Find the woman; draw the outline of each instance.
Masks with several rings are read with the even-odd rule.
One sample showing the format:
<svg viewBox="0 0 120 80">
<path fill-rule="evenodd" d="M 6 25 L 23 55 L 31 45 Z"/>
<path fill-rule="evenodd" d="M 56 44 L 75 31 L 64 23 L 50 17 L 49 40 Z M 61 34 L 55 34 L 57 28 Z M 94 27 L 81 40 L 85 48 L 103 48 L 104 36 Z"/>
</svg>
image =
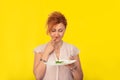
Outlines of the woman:
<svg viewBox="0 0 120 80">
<path fill-rule="evenodd" d="M 48 26 L 47 33 L 50 35 L 51 39 L 49 42 L 43 45 L 36 47 L 34 51 L 35 55 L 34 60 L 34 73 L 36 80 L 83 80 L 83 75 L 80 62 L 79 59 L 79 55 L 78 57 L 79 50 L 74 46 L 63 41 L 62 39 L 64 35 L 66 29 L 67 23 L 66 19 L 63 14 L 62 14 L 59 12 L 53 12 L 49 17 L 47 23 L 47 28 Z M 76 62 L 68 65 L 64 65 L 58 66 L 49 65 L 45 64 L 46 62 L 60 60 L 67 60 L 70 59 L 76 60 Z"/>
</svg>

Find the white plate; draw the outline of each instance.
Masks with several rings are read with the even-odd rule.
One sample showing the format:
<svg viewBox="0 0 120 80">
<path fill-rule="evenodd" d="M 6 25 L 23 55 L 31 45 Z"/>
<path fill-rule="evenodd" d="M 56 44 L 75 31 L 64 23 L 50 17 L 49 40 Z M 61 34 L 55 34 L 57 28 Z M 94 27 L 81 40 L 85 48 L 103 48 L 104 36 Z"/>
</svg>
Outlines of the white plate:
<svg viewBox="0 0 120 80">
<path fill-rule="evenodd" d="M 75 60 L 58 60 L 63 62 L 61 63 L 56 63 L 56 61 L 50 61 L 44 64 L 56 66 L 57 65 L 66 65 L 71 64 L 77 61 Z"/>
</svg>

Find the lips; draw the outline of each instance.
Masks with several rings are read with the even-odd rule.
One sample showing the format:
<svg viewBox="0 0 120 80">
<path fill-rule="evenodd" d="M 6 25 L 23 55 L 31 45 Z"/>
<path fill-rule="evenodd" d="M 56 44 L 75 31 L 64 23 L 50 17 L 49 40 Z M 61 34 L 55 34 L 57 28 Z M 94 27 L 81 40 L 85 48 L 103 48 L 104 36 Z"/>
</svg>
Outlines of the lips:
<svg viewBox="0 0 120 80">
<path fill-rule="evenodd" d="M 59 37 L 54 37 L 57 39 Z"/>
<path fill-rule="evenodd" d="M 60 37 L 55 37 L 55 41 L 56 40 Z"/>
<path fill-rule="evenodd" d="M 60 37 L 55 37 L 55 39 L 56 39 Z"/>
</svg>

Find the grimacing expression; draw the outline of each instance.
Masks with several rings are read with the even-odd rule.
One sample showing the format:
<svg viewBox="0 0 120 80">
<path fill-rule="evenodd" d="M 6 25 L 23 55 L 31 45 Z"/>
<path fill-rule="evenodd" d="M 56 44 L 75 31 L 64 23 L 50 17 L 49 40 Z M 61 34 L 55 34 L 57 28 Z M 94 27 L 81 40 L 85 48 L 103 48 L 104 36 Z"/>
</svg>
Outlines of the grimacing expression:
<svg viewBox="0 0 120 80">
<path fill-rule="evenodd" d="M 50 32 L 51 39 L 56 39 L 56 43 L 57 42 L 61 41 L 64 35 L 65 31 L 65 25 L 63 23 L 59 23 L 59 24 L 54 25 Z"/>
</svg>

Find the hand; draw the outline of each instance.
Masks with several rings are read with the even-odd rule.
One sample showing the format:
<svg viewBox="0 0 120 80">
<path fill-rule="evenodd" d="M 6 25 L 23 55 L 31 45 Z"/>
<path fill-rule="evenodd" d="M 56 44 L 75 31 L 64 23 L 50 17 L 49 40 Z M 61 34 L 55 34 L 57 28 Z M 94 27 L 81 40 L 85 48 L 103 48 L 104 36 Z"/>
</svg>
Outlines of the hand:
<svg viewBox="0 0 120 80">
<path fill-rule="evenodd" d="M 72 72 L 72 68 L 73 70 L 76 66 L 75 63 L 71 63 L 73 64 L 69 64 L 65 66 L 68 67 Z M 74 60 L 74 57 L 73 56 L 69 56 L 71 57 L 68 59 L 73 60 Z"/>
<path fill-rule="evenodd" d="M 50 54 L 55 50 L 56 38 L 55 38 L 51 40 L 47 45 L 45 49 L 45 54 L 49 54 L 48 55 Z"/>
</svg>

